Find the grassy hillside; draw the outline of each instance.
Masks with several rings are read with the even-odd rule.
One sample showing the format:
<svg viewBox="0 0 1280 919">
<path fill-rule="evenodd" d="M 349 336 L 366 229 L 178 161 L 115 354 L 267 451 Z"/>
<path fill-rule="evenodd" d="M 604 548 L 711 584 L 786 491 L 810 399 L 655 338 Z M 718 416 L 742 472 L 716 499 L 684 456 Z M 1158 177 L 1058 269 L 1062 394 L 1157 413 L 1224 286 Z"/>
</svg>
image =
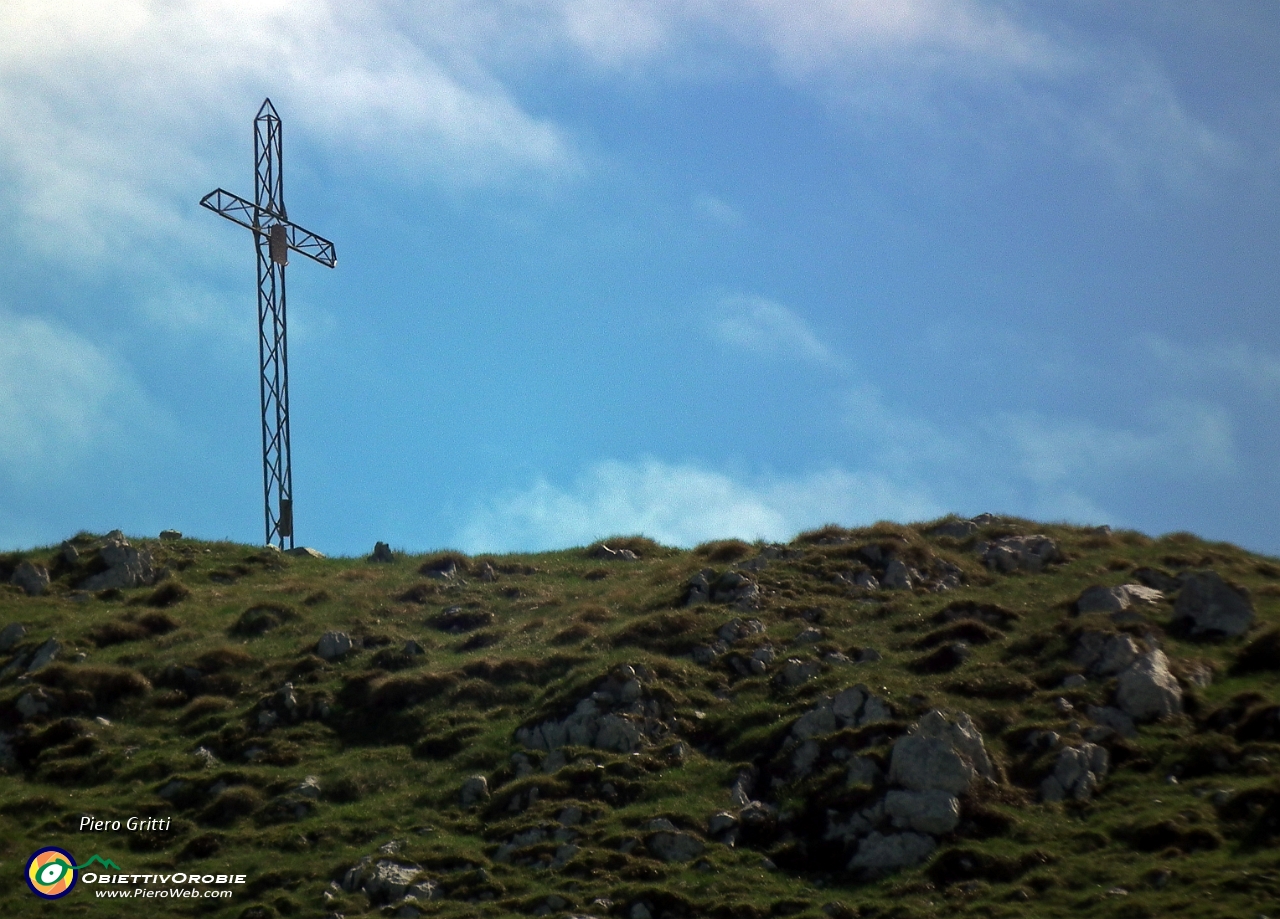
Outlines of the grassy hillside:
<svg viewBox="0 0 1280 919">
<path fill-rule="evenodd" d="M 55 546 L 0 558 L 0 625 L 26 628 L 0 659 L 0 914 L 279 916 L 355 915 L 677 917 L 1280 916 L 1280 562 L 1181 533 L 1161 538 L 995 517 L 938 536 L 927 526 L 824 527 L 780 547 L 721 541 L 682 552 L 634 536 L 583 549 L 523 556 L 397 555 L 392 562 L 296 557 L 238 544 L 132 538 L 161 571 L 154 585 L 86 592 L 77 588 L 105 567 L 92 534 L 75 537 L 76 561 Z M 905 869 L 853 865 L 869 830 L 852 830 L 862 813 L 882 838 L 901 830 L 884 809 L 904 780 L 896 748 L 936 708 L 950 724 L 968 715 L 990 761 L 959 794 L 955 827 L 917 835 L 930 850 Z M 136 901 L 98 898 L 84 882 L 54 906 L 32 895 L 23 877 L 28 856 L 47 845 L 112 860 L 128 873 L 246 874 L 230 900 Z M 1101 673 L 1086 649 L 1119 636 L 1110 646 L 1163 651 L 1182 694 L 1181 711 L 1122 731 L 1098 725 L 1098 709 L 1115 706 L 1120 675 Z M 1198 635 L 1174 617 L 1183 574 L 1209 569 L 1247 593 L 1255 618 L 1243 636 Z M 1107 750 L 1093 786 L 1046 801 L 1043 785 L 1068 748 Z M 992 567 L 979 552 L 995 540 L 1044 534 L 1056 547 L 1038 571 Z M 1076 612 L 1082 590 L 1142 581 L 1163 585 L 1163 597 L 1116 612 Z M 169 830 L 80 832 L 82 819 L 169 818 Z M 37 596 L 6 584 L 24 560 L 47 567 L 53 582 Z M 316 654 L 318 640 L 331 629 L 347 634 L 351 650 L 329 661 Z M 54 637 L 60 646 L 51 662 L 32 670 L 33 657 Z M 912 587 L 886 588 L 904 574 Z"/>
</svg>

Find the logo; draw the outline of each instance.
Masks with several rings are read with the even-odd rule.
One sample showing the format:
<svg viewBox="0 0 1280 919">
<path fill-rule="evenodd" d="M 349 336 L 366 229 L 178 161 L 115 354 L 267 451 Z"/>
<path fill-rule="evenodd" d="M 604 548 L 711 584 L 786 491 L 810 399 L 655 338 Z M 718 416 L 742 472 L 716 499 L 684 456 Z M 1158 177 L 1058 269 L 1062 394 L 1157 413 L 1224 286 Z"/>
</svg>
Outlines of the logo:
<svg viewBox="0 0 1280 919">
<path fill-rule="evenodd" d="M 26 867 L 26 880 L 33 893 L 44 899 L 58 899 L 68 894 L 75 886 L 77 878 L 74 858 L 67 851 L 54 847 L 46 847 L 35 852 L 30 858 Z"/>
<path fill-rule="evenodd" d="M 33 893 L 45 899 L 59 899 L 69 893 L 76 884 L 79 871 L 97 864 L 120 872 L 120 867 L 112 861 L 95 854 L 84 865 L 76 865 L 73 856 L 66 851 L 56 847 L 46 847 L 32 854 L 26 866 L 26 880 Z"/>
</svg>

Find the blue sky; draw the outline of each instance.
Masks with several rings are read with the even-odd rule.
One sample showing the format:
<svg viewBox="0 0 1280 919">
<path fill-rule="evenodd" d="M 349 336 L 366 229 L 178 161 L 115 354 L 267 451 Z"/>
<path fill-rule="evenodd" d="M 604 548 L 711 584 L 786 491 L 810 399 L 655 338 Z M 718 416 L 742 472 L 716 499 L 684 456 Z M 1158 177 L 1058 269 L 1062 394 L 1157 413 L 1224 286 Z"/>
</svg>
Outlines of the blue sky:
<svg viewBox="0 0 1280 919">
<path fill-rule="evenodd" d="M 1204 535 L 1280 555 L 1280 7 L 1273 3 L 770 0 L 252 0 L 6 0 L 0 7 L 0 548 L 52 544 L 82 529 L 262 540 L 253 251 L 249 234 L 197 206 L 214 186 L 252 196 L 251 119 L 268 95 L 284 119 L 286 199 L 292 219 L 337 243 L 336 271 L 295 257 L 288 272 L 293 466 L 298 541 L 333 554 L 365 554 L 377 539 L 414 552 L 450 546 L 473 552 L 558 548 L 634 531 L 680 546 L 724 536 L 781 539 L 831 520 L 847 525 L 985 512 Z"/>
</svg>

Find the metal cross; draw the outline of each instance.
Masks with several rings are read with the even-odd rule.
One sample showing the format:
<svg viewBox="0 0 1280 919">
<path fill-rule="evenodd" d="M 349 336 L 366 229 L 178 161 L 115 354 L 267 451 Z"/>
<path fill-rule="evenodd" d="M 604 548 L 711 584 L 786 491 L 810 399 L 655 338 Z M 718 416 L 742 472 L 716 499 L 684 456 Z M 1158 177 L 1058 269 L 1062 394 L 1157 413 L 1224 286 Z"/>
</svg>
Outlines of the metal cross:
<svg viewBox="0 0 1280 919">
<path fill-rule="evenodd" d="M 280 117 L 268 98 L 256 115 L 254 137 L 256 176 L 256 199 L 253 203 L 219 188 L 204 197 L 200 204 L 255 233 L 257 256 L 259 343 L 261 372 L 260 385 L 263 451 L 266 545 L 275 542 L 284 550 L 286 537 L 292 549 L 294 537 L 288 390 L 285 268 L 290 249 L 332 268 L 337 264 L 334 244 L 290 222 L 284 205 L 282 173 L 282 133 Z"/>
</svg>

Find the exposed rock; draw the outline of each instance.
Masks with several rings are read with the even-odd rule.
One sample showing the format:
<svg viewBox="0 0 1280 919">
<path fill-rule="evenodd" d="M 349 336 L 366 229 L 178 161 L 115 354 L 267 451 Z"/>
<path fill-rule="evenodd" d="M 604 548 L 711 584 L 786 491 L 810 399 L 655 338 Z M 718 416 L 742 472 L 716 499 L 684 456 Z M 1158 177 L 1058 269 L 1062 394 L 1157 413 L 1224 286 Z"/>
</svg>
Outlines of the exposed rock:
<svg viewBox="0 0 1280 919">
<path fill-rule="evenodd" d="M 159 539 L 163 541 L 169 541 L 181 539 L 183 535 L 180 531 L 173 529 L 167 529 L 161 531 L 159 534 Z"/>
<path fill-rule="evenodd" d="M 1183 575 L 1182 586 L 1174 607 L 1174 623 L 1189 623 L 1192 637 L 1220 634 L 1231 638 L 1243 635 L 1251 625 L 1254 617 L 1254 608 L 1247 592 L 1227 584 L 1215 571 L 1209 570 Z"/>
<path fill-rule="evenodd" d="M 850 787 L 864 785 L 873 786 L 879 783 L 883 776 L 881 771 L 875 760 L 867 756 L 855 756 L 850 759 L 846 776 L 846 785 Z"/>
<path fill-rule="evenodd" d="M 111 589 L 124 589 L 153 584 L 157 575 L 150 552 L 146 549 L 136 549 L 129 544 L 119 529 L 108 534 L 103 545 L 98 551 L 99 558 L 108 566 L 106 570 L 90 577 L 81 583 L 81 589 L 92 591 Z"/>
<path fill-rule="evenodd" d="M 215 754 L 204 746 L 200 746 L 195 750 L 193 755 L 198 760 L 202 767 L 207 769 L 220 765 L 220 761 Z"/>
<path fill-rule="evenodd" d="M 1078 800 L 1086 800 L 1090 798 L 1108 771 L 1109 755 L 1105 748 L 1091 743 L 1085 743 L 1078 747 L 1067 747 L 1061 750 L 1056 760 L 1053 773 L 1041 782 L 1041 796 L 1046 801 L 1059 801 L 1068 796 Z"/>
<path fill-rule="evenodd" d="M 1062 680 L 1061 688 L 1066 689 L 1075 689 L 1087 685 L 1087 680 L 1082 674 L 1070 674 Z"/>
<path fill-rule="evenodd" d="M 1091 705 L 1086 708 L 1087 716 L 1099 726 L 1129 738 L 1137 736 L 1137 730 L 1132 717 L 1120 709 L 1109 706 L 1103 707 Z"/>
<path fill-rule="evenodd" d="M 884 800 L 885 813 L 891 818 L 895 827 L 936 835 L 942 835 L 952 831 L 958 825 L 960 817 L 959 801 L 955 796 L 944 791 L 902 791 L 894 790 L 887 793 Z"/>
<path fill-rule="evenodd" d="M 321 789 L 317 776 L 305 776 L 304 780 L 295 790 L 295 792 L 305 798 L 314 800 L 319 798 L 321 794 Z"/>
<path fill-rule="evenodd" d="M 490 796 L 487 779 L 484 775 L 474 775 L 467 778 L 464 782 L 461 789 L 461 802 L 463 807 L 470 807 L 484 800 L 488 800 Z"/>
<path fill-rule="evenodd" d="M 22 694 L 18 699 L 15 706 L 19 714 L 25 722 L 48 713 L 54 702 L 42 687 L 35 687 Z"/>
<path fill-rule="evenodd" d="M 962 794 L 977 776 L 994 779 L 994 769 L 986 752 L 981 735 L 967 714 L 959 712 L 951 722 L 939 710 L 933 710 L 921 718 L 908 734 L 898 738 L 893 745 L 890 764 L 889 781 L 913 791 L 944 791 L 954 795 Z"/>
<path fill-rule="evenodd" d="M 1165 594 L 1176 592 L 1181 586 L 1181 580 L 1159 569 L 1148 567 L 1140 567 L 1132 572 L 1133 577 L 1143 585 L 1160 591 Z"/>
<path fill-rule="evenodd" d="M 6 626 L 0 632 L 0 652 L 7 652 L 17 644 L 27 633 L 26 627 L 19 623 L 14 622 Z"/>
<path fill-rule="evenodd" d="M 798 644 L 819 642 L 825 637 L 820 629 L 813 627 L 808 627 L 799 632 L 794 639 L 794 643 Z"/>
<path fill-rule="evenodd" d="M 1097 632 L 1085 632 L 1080 637 L 1072 654 L 1072 661 L 1096 676 L 1111 676 L 1128 668 L 1144 650 L 1131 636 L 1124 634 L 1113 635 Z"/>
<path fill-rule="evenodd" d="M 29 596 L 40 596 L 48 589 L 50 582 L 48 569 L 44 566 L 24 560 L 15 569 L 10 578 L 10 583 L 20 588 Z"/>
<path fill-rule="evenodd" d="M 866 590 L 877 590 L 880 585 L 876 577 L 868 570 L 865 569 L 857 573 L 853 580 L 853 585 L 858 588 Z"/>
<path fill-rule="evenodd" d="M 964 539 L 980 530 L 979 524 L 972 520 L 954 520 L 945 522 L 934 527 L 927 531 L 928 535 L 960 539 Z"/>
<path fill-rule="evenodd" d="M 638 560 L 639 556 L 633 551 L 629 549 L 614 549 L 602 543 L 589 551 L 588 556 L 595 559 L 622 561 L 633 561 Z"/>
<path fill-rule="evenodd" d="M 1135 603 L 1153 604 L 1165 599 L 1162 591 L 1138 584 L 1124 584 L 1114 587 L 1107 587 L 1099 585 L 1090 586 L 1082 592 L 1076 602 L 1076 609 L 1079 614 L 1098 613 L 1116 613 L 1126 610 Z"/>
<path fill-rule="evenodd" d="M 896 833 L 884 835 L 873 831 L 860 843 L 857 852 L 847 865 L 850 870 L 860 870 L 877 873 L 894 871 L 919 864 L 926 860 L 936 847 L 936 843 L 930 836 L 914 832 Z"/>
<path fill-rule="evenodd" d="M 727 603 L 744 610 L 758 608 L 760 604 L 760 591 L 755 581 L 736 571 L 727 571 L 710 585 L 710 598 L 712 602 Z"/>
<path fill-rule="evenodd" d="M 364 891 L 371 905 L 390 903 L 410 895 L 417 901 L 427 901 L 439 896 L 434 882 L 421 879 L 422 869 L 420 865 L 400 863 L 389 859 L 367 856 L 343 875 L 342 889 L 349 893 Z"/>
<path fill-rule="evenodd" d="M 373 551 L 368 560 L 372 562 L 383 563 L 391 563 L 395 561 L 395 557 L 388 543 L 377 541 Z"/>
<path fill-rule="evenodd" d="M 305 557 L 317 559 L 323 559 L 327 557 L 316 549 L 309 547 L 301 546 L 284 550 L 284 554 L 296 557 Z"/>
<path fill-rule="evenodd" d="M 798 740 L 803 741 L 819 735 L 830 733 L 836 729 L 836 717 L 830 703 L 825 703 L 801 716 L 794 724 L 791 732 L 792 736 Z"/>
<path fill-rule="evenodd" d="M 785 686 L 796 686 L 816 677 L 821 671 L 821 664 L 816 661 L 804 661 L 794 658 L 786 660 L 778 677 L 778 682 Z"/>
<path fill-rule="evenodd" d="M 708 821 L 708 833 L 713 837 L 718 837 L 728 831 L 735 829 L 738 825 L 739 821 L 737 817 L 727 812 L 722 811 L 712 815 Z"/>
<path fill-rule="evenodd" d="M 1046 565 L 1063 560 L 1059 548 L 1053 540 L 1044 535 L 1012 536 L 990 542 L 979 543 L 976 550 L 989 568 L 1005 573 L 1017 570 L 1036 572 L 1042 571 Z"/>
<path fill-rule="evenodd" d="M 910 590 L 912 585 L 911 571 L 906 564 L 899 559 L 893 558 L 888 563 L 880 583 L 883 588 L 887 589 Z"/>
<path fill-rule="evenodd" d="M 519 727 L 515 733 L 516 740 L 527 748 L 556 751 L 566 746 L 588 746 L 625 753 L 634 751 L 669 734 L 671 728 L 658 701 L 642 699 L 643 686 L 639 678 L 650 679 L 651 675 L 643 667 L 633 668 L 625 665 L 619 668 L 588 697 L 579 701 L 572 714 L 561 720 L 548 720 L 539 725 Z"/>
<path fill-rule="evenodd" d="M 349 652 L 352 646 L 350 638 L 345 632 L 330 630 L 323 634 L 317 644 L 316 651 L 317 655 L 323 659 L 331 661 L 340 658 Z"/>
<path fill-rule="evenodd" d="M 706 569 L 692 576 L 687 583 L 684 599 L 684 605 L 689 606 L 709 602 L 711 597 L 711 580 L 714 576 L 714 571 L 710 569 Z"/>
<path fill-rule="evenodd" d="M 69 541 L 63 541 L 59 548 L 59 556 L 66 565 L 71 566 L 75 565 L 79 560 L 79 552 L 73 543 Z"/>
<path fill-rule="evenodd" d="M 882 654 L 877 650 L 873 648 L 862 648 L 858 650 L 855 660 L 858 663 L 873 663 L 882 660 Z"/>
<path fill-rule="evenodd" d="M 735 618 L 720 627 L 717 634 L 721 641 L 731 644 L 748 637 L 766 632 L 764 624 L 757 619 L 745 620 Z"/>
<path fill-rule="evenodd" d="M 672 831 L 664 830 L 651 834 L 646 843 L 648 850 L 656 857 L 665 862 L 687 862 L 701 855 L 706 848 L 702 840 L 692 834 L 679 830 Z"/>
<path fill-rule="evenodd" d="M 53 661 L 61 650 L 61 643 L 55 638 L 50 638 L 37 650 L 27 670 L 28 673 L 35 673 Z"/>
<path fill-rule="evenodd" d="M 1119 708 L 1136 720 L 1164 717 L 1178 713 L 1182 708 L 1182 690 L 1173 674 L 1169 671 L 1167 658 L 1161 650 L 1154 650 L 1140 657 L 1119 675 L 1119 683 L 1116 694 L 1116 701 Z"/>
</svg>

